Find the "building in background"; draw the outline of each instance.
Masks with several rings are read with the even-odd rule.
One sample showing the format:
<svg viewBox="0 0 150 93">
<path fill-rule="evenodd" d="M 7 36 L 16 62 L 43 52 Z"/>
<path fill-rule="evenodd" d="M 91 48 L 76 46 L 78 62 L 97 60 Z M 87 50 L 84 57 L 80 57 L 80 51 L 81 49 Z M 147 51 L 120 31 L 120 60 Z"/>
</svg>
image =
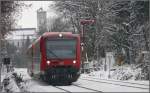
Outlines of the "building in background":
<svg viewBox="0 0 150 93">
<path fill-rule="evenodd" d="M 36 37 L 36 28 L 19 28 L 17 29 L 12 29 L 11 33 L 8 35 L 7 34 L 6 40 L 11 44 L 17 47 L 18 48 L 22 48 L 27 40 L 28 39 L 32 42 Z"/>
<path fill-rule="evenodd" d="M 47 12 L 42 9 L 44 8 L 41 8 L 37 10 L 37 27 L 38 35 L 41 35 L 45 32 L 47 32 Z"/>
</svg>

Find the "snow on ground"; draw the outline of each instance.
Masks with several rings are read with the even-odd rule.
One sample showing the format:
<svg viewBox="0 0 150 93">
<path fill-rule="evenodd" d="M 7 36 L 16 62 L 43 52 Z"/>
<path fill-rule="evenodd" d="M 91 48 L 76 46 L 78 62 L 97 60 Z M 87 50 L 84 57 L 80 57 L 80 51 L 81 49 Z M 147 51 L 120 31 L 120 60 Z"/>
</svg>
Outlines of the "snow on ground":
<svg viewBox="0 0 150 93">
<path fill-rule="evenodd" d="M 106 71 L 103 70 L 99 71 L 92 71 L 91 73 L 87 74 L 86 73 L 82 74 L 81 75 L 79 80 L 78 81 L 79 84 L 84 86 L 87 87 L 89 86 L 95 88 L 93 89 L 98 89 L 104 92 L 149 92 L 149 80 L 137 80 L 138 76 L 142 75 L 141 74 L 141 69 L 137 68 L 139 69 L 134 69 L 133 70 L 134 66 L 124 65 L 126 66 L 117 66 L 113 68 L 117 70 L 113 70 L 109 72 L 108 70 Z M 90 83 L 84 80 L 81 80 L 82 77 L 82 79 L 84 78 L 92 80 L 96 80 L 97 81 L 110 83 L 121 84 L 130 86 L 139 87 L 143 87 L 148 89 L 142 89 L 126 87 L 118 86 L 110 84 L 103 83 L 99 84 L 98 83 L 98 82 L 93 83 L 93 82 Z M 145 84 L 143 85 L 129 84 L 127 83 L 130 83 Z M 114 81 L 118 81 L 116 82 L 112 82 L 112 80 Z M 109 76 L 110 74 L 110 78 Z"/>
<path fill-rule="evenodd" d="M 83 74 L 79 77 L 82 78 L 87 78 L 94 79 L 98 80 L 96 79 L 102 80 L 106 80 L 104 81 L 108 80 L 112 81 L 113 80 L 115 83 L 115 81 L 120 82 L 124 82 L 129 83 L 127 82 L 131 83 L 134 83 L 148 85 L 149 87 L 149 81 L 147 80 L 117 80 L 113 79 L 109 79 L 107 75 L 106 78 L 101 78 L 97 76 L 99 75 L 95 76 L 92 76 L 88 74 Z M 97 74 L 98 74 L 98 73 L 97 72 Z"/>
<path fill-rule="evenodd" d="M 25 90 L 28 92 L 65 92 L 65 91 L 58 89 L 52 86 L 46 84 L 42 82 L 35 80 L 30 80 L 25 84 L 26 88 Z"/>
<path fill-rule="evenodd" d="M 11 72 L 7 73 L 7 71 L 6 67 L 2 65 L 1 72 L 1 83 L 6 85 L 1 85 L 3 86 L 2 91 L 3 92 L 9 92 L 7 91 L 12 92 L 20 92 L 20 90 L 17 85 L 15 81 L 15 79 L 13 75 L 12 76 L 13 72 Z"/>
<path fill-rule="evenodd" d="M 64 91 L 59 89 L 53 86 L 49 85 L 44 82 L 37 80 L 32 79 L 27 73 L 27 69 L 25 68 L 15 68 L 15 72 L 17 72 L 17 74 L 21 74 L 23 76 L 23 80 L 27 81 L 23 84 L 21 85 L 24 86 L 24 90 L 28 92 L 66 92 Z M 69 86 L 56 86 L 66 90 L 73 92 L 94 92 L 91 90 L 92 91 L 78 87 L 71 85 Z"/>
<path fill-rule="evenodd" d="M 143 89 L 128 87 L 122 86 L 110 84 L 104 83 L 102 83 L 90 81 L 80 79 L 74 84 L 77 84 L 81 86 L 83 86 L 89 88 L 90 88 L 104 92 L 149 92 L 149 89 Z"/>
<path fill-rule="evenodd" d="M 27 70 L 27 68 L 15 68 L 14 71 L 15 72 L 19 75 L 21 75 L 23 78 L 23 80 L 28 80 L 33 79 L 28 75 Z"/>
<path fill-rule="evenodd" d="M 116 66 L 112 68 L 115 70 L 112 70 L 108 71 L 110 70 L 105 71 L 103 70 L 90 72 L 90 74 L 83 74 L 81 75 L 86 75 L 99 78 L 102 79 L 107 79 L 122 80 L 135 80 L 139 79 L 139 78 L 141 75 L 141 69 L 140 68 L 136 69 L 134 69 L 134 67 L 127 65 L 123 65 L 125 66 Z M 110 78 L 109 76 L 110 74 Z"/>
<path fill-rule="evenodd" d="M 1 82 L 2 82 L 7 72 L 6 68 L 5 70 L 6 67 L 2 66 L 1 71 Z"/>
<path fill-rule="evenodd" d="M 108 72 L 105 73 L 105 71 L 98 71 L 94 72 L 90 74 L 82 74 L 76 83 L 75 81 L 74 84 L 78 84 L 77 85 L 93 89 L 98 90 L 104 92 L 149 92 L 149 90 L 147 89 L 142 89 L 130 87 L 124 86 L 115 85 L 111 84 L 109 84 L 108 85 L 109 81 L 107 81 L 108 83 L 106 83 L 100 82 L 102 83 L 97 82 L 87 81 L 82 79 L 83 77 L 86 78 L 98 78 L 100 79 L 99 75 L 100 73 L 104 76 L 103 80 L 104 79 L 104 78 L 109 79 L 107 75 L 108 75 Z M 23 68 L 17 68 L 16 67 L 15 72 L 17 72 L 17 73 L 22 75 L 24 80 L 25 80 L 27 81 L 23 84 L 22 85 L 26 91 L 31 92 L 66 92 L 53 86 L 47 84 L 41 81 L 32 79 L 27 73 L 27 69 Z M 75 92 L 89 92 L 85 89 L 78 88 L 72 85 L 70 86 L 58 86 L 64 89 L 67 89 L 68 91 Z M 149 85 L 149 82 L 147 81 L 142 81 L 128 80 L 128 82 L 136 83 L 147 84 Z M 102 80 L 98 80 L 101 81 L 102 81 Z M 119 85 L 119 82 L 118 83 Z"/>
<path fill-rule="evenodd" d="M 23 90 L 25 90 L 27 92 L 66 92 L 62 90 L 56 88 L 41 81 L 32 79 L 29 75 L 28 76 L 27 69 L 25 68 L 15 68 L 15 72 L 20 75 L 20 73 L 22 77 L 23 75 L 23 79 L 25 82 L 21 84 L 24 88 Z"/>
<path fill-rule="evenodd" d="M 3 88 L 3 92 L 21 92 L 19 87 L 17 85 L 14 77 L 13 74 L 12 76 L 13 72 L 9 72 L 8 74 L 7 72 L 3 79 L 3 84 L 4 84 Z"/>
<path fill-rule="evenodd" d="M 59 86 L 59 87 L 69 91 L 72 92 L 88 92 L 86 93 L 91 92 L 96 92 L 94 91 L 83 88 L 82 88 L 72 85 L 68 86 Z"/>
<path fill-rule="evenodd" d="M 82 77 L 81 79 L 91 80 L 89 81 L 93 80 L 92 81 L 104 83 L 117 85 L 124 86 L 132 87 L 145 89 L 149 89 L 149 86 L 148 81 L 142 81 L 144 82 L 137 81 L 139 82 L 133 81 L 135 82 L 128 80 L 130 81 L 126 81 L 114 80 L 108 80 L 96 78 L 90 77 Z"/>
</svg>

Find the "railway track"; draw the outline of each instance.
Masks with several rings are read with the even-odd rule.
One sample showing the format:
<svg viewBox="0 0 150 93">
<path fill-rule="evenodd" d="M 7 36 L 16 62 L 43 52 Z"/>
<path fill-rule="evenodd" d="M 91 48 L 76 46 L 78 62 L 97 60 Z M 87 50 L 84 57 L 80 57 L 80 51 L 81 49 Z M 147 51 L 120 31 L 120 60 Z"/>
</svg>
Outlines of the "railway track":
<svg viewBox="0 0 150 93">
<path fill-rule="evenodd" d="M 100 91 L 93 89 L 81 86 L 76 84 L 72 84 L 71 86 L 52 86 L 54 87 L 69 93 L 75 92 L 99 92 L 99 93 L 103 91 Z M 73 89 L 74 89 L 74 90 L 73 91 Z M 76 91 L 75 90 L 76 88 Z"/>
<path fill-rule="evenodd" d="M 129 84 L 140 85 L 145 86 L 149 86 L 149 84 L 136 83 L 130 82 L 122 81 L 110 80 L 97 78 L 90 77 L 88 78 L 99 80 L 109 81 L 113 82 L 117 82 Z M 84 76 L 84 78 L 85 78 L 85 77 Z"/>
<path fill-rule="evenodd" d="M 66 92 L 70 93 L 72 92 L 65 89 L 58 86 L 52 86 L 58 89 L 62 90 Z"/>
<path fill-rule="evenodd" d="M 98 90 L 97 90 L 85 87 L 77 85 L 78 84 L 74 84 L 72 85 L 77 86 L 83 88 L 94 91 L 95 92 L 100 92 L 98 93 L 103 92 Z"/>
<path fill-rule="evenodd" d="M 42 81 L 37 79 L 28 78 L 24 79 L 28 81 L 27 82 L 23 84 L 24 88 L 23 92 L 24 91 L 31 92 L 69 92 L 67 93 L 76 92 L 88 92 L 86 93 L 93 92 L 99 92 L 97 93 L 102 92 L 149 92 L 149 88 L 147 88 L 147 85 L 143 83 L 144 84 L 138 84 L 138 87 L 137 87 L 136 83 L 130 83 L 130 84 L 129 86 L 127 82 L 122 84 L 118 80 L 115 84 L 115 80 L 114 82 L 111 82 L 111 80 L 106 81 L 90 77 L 85 77 L 87 78 L 80 77 L 77 82 L 72 83 L 72 85 L 66 86 L 55 86 Z M 142 88 L 140 87 L 140 85 L 144 87 Z M 139 89 L 138 89 L 139 87 L 141 88 Z M 29 74 L 25 75 L 26 76 Z M 22 75 L 22 72 L 21 73 Z M 117 83 L 119 84 L 116 84 Z"/>
<path fill-rule="evenodd" d="M 103 91 L 96 90 L 91 88 L 84 87 L 77 84 L 72 84 L 68 86 L 67 84 L 67 86 L 63 85 L 58 85 L 60 86 L 56 85 L 52 85 L 42 81 L 32 80 L 37 83 L 43 88 L 49 88 L 47 87 L 52 88 L 52 87 L 56 89 L 57 89 L 57 91 L 65 92 L 69 93 L 76 92 L 99 92 L 99 93 Z"/>
<path fill-rule="evenodd" d="M 82 80 L 91 81 L 91 82 L 104 83 L 116 85 L 121 86 L 129 87 L 142 89 L 149 89 L 149 86 L 148 88 L 144 87 L 135 86 L 131 85 L 120 84 L 109 82 L 104 81 L 94 80 L 90 79 L 80 78 Z"/>
</svg>

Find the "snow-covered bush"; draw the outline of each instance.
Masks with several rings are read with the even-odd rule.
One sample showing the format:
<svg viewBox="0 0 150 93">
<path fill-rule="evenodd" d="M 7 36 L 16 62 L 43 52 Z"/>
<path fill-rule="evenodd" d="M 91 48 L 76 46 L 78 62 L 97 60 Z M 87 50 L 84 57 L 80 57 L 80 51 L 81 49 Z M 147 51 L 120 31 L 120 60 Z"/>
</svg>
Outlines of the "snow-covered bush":
<svg viewBox="0 0 150 93">
<path fill-rule="evenodd" d="M 17 73 L 13 73 L 13 75 L 17 84 L 21 83 L 22 81 L 23 83 L 23 79 L 21 78 L 24 78 L 20 75 L 17 75 Z"/>
<path fill-rule="evenodd" d="M 113 69 L 109 71 L 109 70 L 106 71 L 102 70 L 98 71 L 94 71 L 87 75 L 90 76 L 95 77 L 103 79 L 108 79 L 123 80 L 143 80 L 142 76 L 144 76 L 140 73 L 142 73 L 142 69 L 140 68 L 136 68 L 136 66 L 134 65 L 124 65 L 120 66 L 116 66 L 112 68 Z M 110 74 L 110 78 L 109 76 Z"/>
<path fill-rule="evenodd" d="M 26 85 L 26 81 L 23 80 L 23 76 L 21 74 L 19 75 L 15 72 L 8 72 L 10 73 L 6 73 L 6 75 L 4 79 L 3 80 L 3 92 L 27 92 L 25 90 L 26 88 L 25 83 Z"/>
<path fill-rule="evenodd" d="M 111 79 L 124 80 L 130 80 L 128 79 L 137 80 L 141 80 L 141 75 L 142 77 L 141 72 L 141 68 L 133 68 L 136 66 L 126 65 L 124 66 L 118 66 L 118 68 L 113 72 L 111 76 L 113 78 Z"/>
<path fill-rule="evenodd" d="M 8 72 L 3 80 L 3 84 L 2 82 L 3 86 L 3 92 L 20 92 L 20 91 L 19 87 L 18 87 L 13 74 L 14 73 L 10 72 L 9 73 Z"/>
</svg>

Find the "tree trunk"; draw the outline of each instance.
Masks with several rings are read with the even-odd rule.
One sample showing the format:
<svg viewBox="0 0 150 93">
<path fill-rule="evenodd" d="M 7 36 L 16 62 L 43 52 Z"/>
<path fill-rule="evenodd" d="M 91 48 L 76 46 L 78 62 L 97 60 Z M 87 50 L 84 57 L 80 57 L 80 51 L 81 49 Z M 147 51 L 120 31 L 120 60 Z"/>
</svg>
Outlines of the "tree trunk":
<svg viewBox="0 0 150 93">
<path fill-rule="evenodd" d="M 149 33 L 147 33 L 147 31 L 145 29 L 143 30 L 145 42 L 145 47 L 147 51 L 150 51 L 150 49 L 148 45 L 149 45 L 148 39 Z"/>
</svg>

